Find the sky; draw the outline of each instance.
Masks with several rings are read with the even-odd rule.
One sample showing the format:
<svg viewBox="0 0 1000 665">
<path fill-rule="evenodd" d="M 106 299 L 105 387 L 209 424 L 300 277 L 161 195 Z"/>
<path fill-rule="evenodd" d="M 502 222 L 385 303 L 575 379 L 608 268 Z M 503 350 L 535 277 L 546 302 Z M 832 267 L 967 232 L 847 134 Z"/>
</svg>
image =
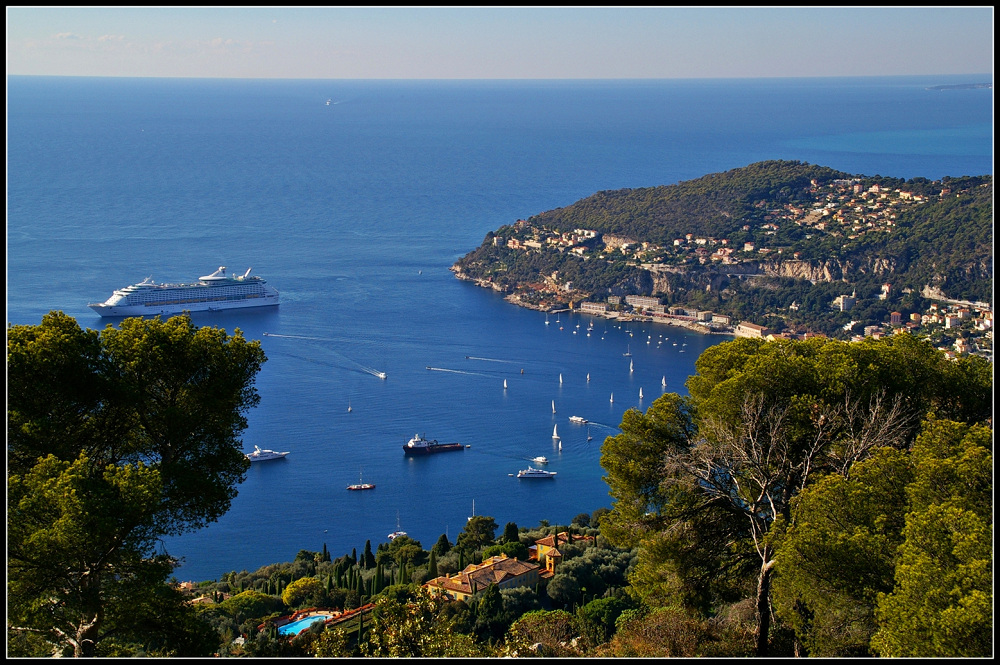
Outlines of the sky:
<svg viewBox="0 0 1000 665">
<path fill-rule="evenodd" d="M 344 79 L 536 79 L 729 78 L 904 75 L 986 75 L 993 81 L 993 8 L 989 6 L 914 7 L 473 7 L 133 7 L 7 7 L 7 75 Z"/>
</svg>

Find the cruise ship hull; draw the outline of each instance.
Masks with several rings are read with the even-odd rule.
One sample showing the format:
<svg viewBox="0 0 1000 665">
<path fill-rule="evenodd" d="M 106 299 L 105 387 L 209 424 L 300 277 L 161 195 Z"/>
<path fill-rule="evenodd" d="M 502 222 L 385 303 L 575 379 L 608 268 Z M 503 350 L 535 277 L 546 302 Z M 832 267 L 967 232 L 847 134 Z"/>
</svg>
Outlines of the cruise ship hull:
<svg viewBox="0 0 1000 665">
<path fill-rule="evenodd" d="M 190 302 L 171 304 L 119 305 L 106 305 L 102 303 L 89 304 L 89 307 L 103 317 L 152 316 L 170 314 L 181 314 L 186 312 L 215 311 L 271 306 L 277 306 L 279 302 L 279 296 L 269 296 L 241 300 Z"/>
</svg>

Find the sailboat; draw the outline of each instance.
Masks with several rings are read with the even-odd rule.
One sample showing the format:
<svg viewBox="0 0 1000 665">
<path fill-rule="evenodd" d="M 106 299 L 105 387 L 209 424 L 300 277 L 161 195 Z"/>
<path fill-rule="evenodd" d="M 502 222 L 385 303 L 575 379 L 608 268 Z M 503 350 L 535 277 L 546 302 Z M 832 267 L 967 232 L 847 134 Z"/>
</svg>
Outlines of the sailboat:
<svg viewBox="0 0 1000 665">
<path fill-rule="evenodd" d="M 561 438 L 558 443 L 558 449 L 561 453 L 562 447 Z"/>
<path fill-rule="evenodd" d="M 472 515 L 467 518 L 467 521 L 471 521 L 475 515 L 475 502 L 473 498 L 472 505 Z"/>
<path fill-rule="evenodd" d="M 643 392 L 641 387 L 639 390 L 639 400 L 642 400 L 643 398 Z"/>
<path fill-rule="evenodd" d="M 550 325 L 550 322 L 548 318 L 548 314 L 546 314 L 545 323 L 545 325 Z"/>
<path fill-rule="evenodd" d="M 588 432 L 587 441 L 591 441 L 593 437 L 592 437 L 589 426 L 588 427 Z"/>
<path fill-rule="evenodd" d="M 630 361 L 630 373 L 634 371 L 633 362 L 634 361 Z"/>
<path fill-rule="evenodd" d="M 387 535 L 387 537 L 390 541 L 400 536 L 406 536 L 407 534 L 406 532 L 401 530 L 399 522 L 399 514 L 397 510 L 397 530 Z"/>
<path fill-rule="evenodd" d="M 613 403 L 614 399 L 613 398 L 613 393 L 612 391 L 610 398 L 610 402 Z"/>
<path fill-rule="evenodd" d="M 559 375 L 559 383 L 562 384 L 563 382 L 563 378 L 561 372 Z"/>
<path fill-rule="evenodd" d="M 631 346 L 627 345 L 627 351 L 622 355 L 627 357 L 632 355 L 630 352 L 630 347 Z"/>
<path fill-rule="evenodd" d="M 503 386 L 503 387 L 505 391 L 508 387 L 507 381 L 508 380 L 504 379 Z"/>
<path fill-rule="evenodd" d="M 346 487 L 349 490 L 364 490 L 375 489 L 375 484 L 369 483 L 364 483 L 361 474 L 361 470 L 359 470 L 359 484 L 352 484 Z"/>
<path fill-rule="evenodd" d="M 349 404 L 347 410 L 347 412 L 352 412 L 352 407 L 349 399 Z"/>
<path fill-rule="evenodd" d="M 560 440 L 560 437 L 558 436 L 557 429 L 557 425 L 554 425 L 553 434 L 552 436 L 553 440 Z"/>
<path fill-rule="evenodd" d="M 586 381 L 589 382 L 590 380 L 590 374 L 588 373 L 586 377 Z"/>
<path fill-rule="evenodd" d="M 665 375 L 661 380 L 661 386 L 665 388 L 666 386 Z"/>
<path fill-rule="evenodd" d="M 553 399 L 552 404 L 552 413 L 555 414 L 556 412 L 556 408 Z"/>
</svg>

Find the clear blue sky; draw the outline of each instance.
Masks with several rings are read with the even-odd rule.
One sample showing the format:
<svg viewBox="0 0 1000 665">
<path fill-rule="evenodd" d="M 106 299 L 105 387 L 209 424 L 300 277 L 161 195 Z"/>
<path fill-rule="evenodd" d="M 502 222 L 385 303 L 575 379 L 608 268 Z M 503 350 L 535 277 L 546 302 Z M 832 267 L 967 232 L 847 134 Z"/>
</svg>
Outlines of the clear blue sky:
<svg viewBox="0 0 1000 665">
<path fill-rule="evenodd" d="M 403 79 L 590 78 L 678 78 L 986 74 L 993 73 L 993 7 L 802 7 L 798 8 L 652 7 L 465 7 L 200 8 L 196 7 L 100 8 L 7 7 L 7 75 Z"/>
</svg>

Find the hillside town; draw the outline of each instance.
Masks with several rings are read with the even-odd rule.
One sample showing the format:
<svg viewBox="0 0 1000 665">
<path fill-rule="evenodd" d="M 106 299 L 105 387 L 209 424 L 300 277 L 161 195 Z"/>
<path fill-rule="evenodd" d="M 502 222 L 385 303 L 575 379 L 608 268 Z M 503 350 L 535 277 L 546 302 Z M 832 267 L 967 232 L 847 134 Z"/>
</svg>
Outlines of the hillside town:
<svg viewBox="0 0 1000 665">
<path fill-rule="evenodd" d="M 684 270 L 685 266 L 715 264 L 735 270 L 741 265 L 756 266 L 763 260 L 779 259 L 785 262 L 804 262 L 803 249 L 788 241 L 782 230 L 792 227 L 805 231 L 804 239 L 836 238 L 848 243 L 868 234 L 891 233 L 901 212 L 939 198 L 962 195 L 943 185 L 931 194 L 873 184 L 865 188 L 860 178 L 835 180 L 825 186 L 812 179 L 812 206 L 794 202 L 768 209 L 765 200 L 755 204 L 763 212 L 759 226 L 743 225 L 742 232 L 753 239 L 738 241 L 688 233 L 666 246 L 586 229 L 558 231 L 522 219 L 512 224 L 510 237 L 494 236 L 493 245 L 526 252 L 558 251 L 589 260 L 618 261 L 656 273 Z M 707 333 L 733 334 L 738 337 L 781 338 L 808 338 L 822 333 L 775 332 L 750 320 L 735 321 L 728 315 L 685 307 L 665 305 L 659 297 L 644 295 L 610 295 L 600 301 L 574 289 L 572 282 L 562 282 L 555 272 L 530 286 L 530 297 L 519 291 L 506 296 L 508 301 L 526 307 L 550 311 L 560 303 L 568 303 L 568 308 L 585 314 L 632 321 L 657 321 Z M 925 295 L 934 301 L 925 311 L 893 311 L 885 321 L 850 321 L 843 329 L 854 340 L 907 332 L 928 338 L 950 358 L 974 353 L 992 359 L 992 307 L 990 303 L 950 301 L 930 290 Z M 829 309 L 849 312 L 858 305 L 859 299 L 854 292 L 831 299 Z M 878 298 L 886 301 L 893 293 L 892 283 L 884 283 Z"/>
</svg>

